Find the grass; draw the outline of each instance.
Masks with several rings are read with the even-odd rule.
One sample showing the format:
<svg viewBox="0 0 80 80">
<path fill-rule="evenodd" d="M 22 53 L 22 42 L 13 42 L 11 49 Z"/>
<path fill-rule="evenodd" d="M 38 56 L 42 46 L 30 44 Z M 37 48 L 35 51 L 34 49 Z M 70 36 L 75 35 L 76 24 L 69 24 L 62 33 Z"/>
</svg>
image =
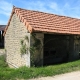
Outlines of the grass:
<svg viewBox="0 0 80 80">
<path fill-rule="evenodd" d="M 17 69 L 13 69 L 9 68 L 5 62 L 4 57 L 0 57 L 0 63 L 1 61 L 0 66 L 0 80 L 15 80 L 20 79 L 18 80 L 22 79 L 26 80 L 32 78 L 40 77 L 45 76 L 53 76 L 58 74 L 67 73 L 65 72 L 70 72 L 78 70 L 80 70 L 80 60 L 79 60 L 72 62 L 62 64 L 50 66 L 35 68 L 36 67 L 28 68 L 24 66 L 25 67 L 21 67 Z"/>
<path fill-rule="evenodd" d="M 0 57 L 0 68 L 3 67 L 7 67 L 8 66 L 6 62 L 5 56 L 3 55 L 1 56 Z"/>
</svg>

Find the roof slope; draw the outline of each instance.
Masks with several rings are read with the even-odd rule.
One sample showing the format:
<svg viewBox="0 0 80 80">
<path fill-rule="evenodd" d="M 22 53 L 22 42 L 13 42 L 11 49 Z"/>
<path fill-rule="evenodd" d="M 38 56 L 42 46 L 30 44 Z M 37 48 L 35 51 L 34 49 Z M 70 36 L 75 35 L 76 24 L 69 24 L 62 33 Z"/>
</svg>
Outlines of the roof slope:
<svg viewBox="0 0 80 80">
<path fill-rule="evenodd" d="M 15 7 L 13 7 L 12 13 L 10 19 L 6 28 L 5 31 L 5 33 L 7 29 L 11 20 L 12 15 L 15 13 L 16 13 L 19 18 L 24 24 L 29 31 L 29 32 L 33 33 L 31 32 L 43 32 L 56 33 L 71 34 L 80 34 L 80 19 L 72 18 L 64 16 L 61 16 L 53 14 L 46 13 L 37 11 L 27 10 Z"/>
</svg>

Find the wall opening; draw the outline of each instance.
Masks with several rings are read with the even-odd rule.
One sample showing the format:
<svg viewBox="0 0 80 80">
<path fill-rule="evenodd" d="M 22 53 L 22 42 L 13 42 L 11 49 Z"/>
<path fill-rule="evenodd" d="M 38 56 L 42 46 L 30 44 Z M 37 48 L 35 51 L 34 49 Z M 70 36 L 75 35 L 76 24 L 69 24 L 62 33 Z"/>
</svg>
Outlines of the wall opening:
<svg viewBox="0 0 80 80">
<path fill-rule="evenodd" d="M 4 48 L 4 36 L 3 35 L 4 31 L 2 31 L 4 30 L 0 31 L 0 49 Z"/>
<path fill-rule="evenodd" d="M 44 52 L 43 59 L 44 57 L 43 64 L 44 65 L 50 65 L 58 63 L 67 62 L 69 57 L 69 35 L 58 35 L 48 34 L 44 34 Z"/>
</svg>

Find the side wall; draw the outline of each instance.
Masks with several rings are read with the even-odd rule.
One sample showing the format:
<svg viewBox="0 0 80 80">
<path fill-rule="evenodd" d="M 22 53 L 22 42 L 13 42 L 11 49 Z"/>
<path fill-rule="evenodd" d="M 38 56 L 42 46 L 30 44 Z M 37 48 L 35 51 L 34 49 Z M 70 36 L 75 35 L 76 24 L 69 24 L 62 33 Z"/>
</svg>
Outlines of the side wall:
<svg viewBox="0 0 80 80">
<path fill-rule="evenodd" d="M 0 56 L 3 55 L 5 55 L 5 50 L 4 49 L 0 49 Z"/>
<path fill-rule="evenodd" d="M 62 42 L 61 41 L 61 39 L 59 43 L 59 40 L 58 42 L 51 42 L 54 43 L 54 44 L 53 44 L 49 44 L 52 45 L 54 48 L 54 45 L 55 44 L 58 44 L 55 46 L 57 49 L 57 47 L 60 48 L 60 49 L 58 49 L 59 51 L 59 52 L 60 53 L 55 55 L 59 56 L 63 55 L 61 56 L 65 58 L 63 59 L 68 59 L 63 61 L 68 61 L 66 60 L 71 61 L 72 61 L 80 58 L 80 42 L 79 38 L 80 36 L 68 35 L 70 36 L 63 35 L 66 37 L 62 37 L 65 39 L 63 40 L 62 41 Z M 31 53 L 31 61 L 34 61 L 30 63 L 34 64 L 33 63 L 35 64 L 32 66 L 42 66 L 43 64 L 44 58 L 43 60 L 44 56 L 43 58 L 44 54 L 44 51 L 43 50 L 45 46 L 42 45 L 46 44 L 44 42 L 45 35 L 42 33 L 33 33 L 36 39 L 34 40 L 34 38 L 31 34 L 30 42 L 30 46 L 31 48 L 34 44 L 35 46 L 35 40 L 37 39 L 40 40 L 41 44 L 39 45 L 39 49 L 35 49 L 37 50 L 33 53 Z M 61 47 L 59 46 L 60 44 L 61 43 L 62 43 L 62 47 L 61 45 Z M 49 37 L 47 37 L 49 40 L 50 34 Z M 49 61 L 49 59 L 45 60 L 48 61 Z M 48 46 L 50 49 L 49 45 L 48 43 Z M 56 36 L 57 38 L 59 37 L 57 36 Z M 39 42 L 36 43 L 37 45 L 38 43 Z M 66 44 L 63 44 L 64 42 Z M 57 60 L 58 58 L 56 56 Z M 55 59 L 56 58 L 53 59 L 54 61 Z M 57 41 L 56 39 L 55 41 Z M 60 50 L 61 49 L 62 48 L 62 50 Z M 62 55 L 59 55 L 60 54 Z"/>
<path fill-rule="evenodd" d="M 43 65 L 43 41 L 44 41 L 44 34 L 43 33 L 33 33 L 33 34 L 31 34 L 31 38 L 30 38 L 30 47 L 32 47 L 33 49 L 32 49 L 33 50 L 33 53 L 31 53 L 31 65 L 33 65 L 33 66 L 42 66 Z M 35 34 L 35 40 L 33 36 L 33 34 Z M 37 49 L 35 49 L 35 45 Z M 39 41 L 40 41 L 40 44 L 39 44 Z M 34 48 L 32 46 L 34 45 Z M 35 49 L 35 50 L 34 50 Z M 32 51 L 31 52 L 32 52 Z"/>
<path fill-rule="evenodd" d="M 9 24 L 8 29 L 5 35 L 5 46 L 7 57 L 7 63 L 8 63 L 10 67 L 14 67 L 19 68 L 17 67 L 24 66 L 25 65 L 30 67 L 30 53 L 26 54 L 22 56 L 21 57 L 21 52 L 20 51 L 21 45 L 20 41 L 24 39 L 26 35 L 29 37 L 29 41 L 30 39 L 30 32 L 29 34 L 26 28 L 23 24 L 19 19 L 16 14 L 13 14 L 13 16 L 11 20 L 10 25 Z"/>
</svg>

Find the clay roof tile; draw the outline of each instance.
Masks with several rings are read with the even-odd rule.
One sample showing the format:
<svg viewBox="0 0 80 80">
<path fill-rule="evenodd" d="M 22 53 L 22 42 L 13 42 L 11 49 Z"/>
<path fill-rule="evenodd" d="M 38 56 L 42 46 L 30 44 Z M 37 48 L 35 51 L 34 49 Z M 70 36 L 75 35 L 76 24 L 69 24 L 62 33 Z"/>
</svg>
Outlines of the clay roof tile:
<svg viewBox="0 0 80 80">
<path fill-rule="evenodd" d="M 13 10 L 13 12 L 17 14 L 17 15 L 20 19 L 25 25 L 28 30 L 32 33 L 33 32 L 43 32 L 56 33 L 71 34 L 79 34 L 80 36 L 80 19 L 73 18 L 64 16 L 61 16 L 53 14 L 46 13 L 37 11 L 28 10 L 20 8 L 14 7 Z M 10 21 L 9 19 L 8 26 L 10 22 Z"/>
</svg>

